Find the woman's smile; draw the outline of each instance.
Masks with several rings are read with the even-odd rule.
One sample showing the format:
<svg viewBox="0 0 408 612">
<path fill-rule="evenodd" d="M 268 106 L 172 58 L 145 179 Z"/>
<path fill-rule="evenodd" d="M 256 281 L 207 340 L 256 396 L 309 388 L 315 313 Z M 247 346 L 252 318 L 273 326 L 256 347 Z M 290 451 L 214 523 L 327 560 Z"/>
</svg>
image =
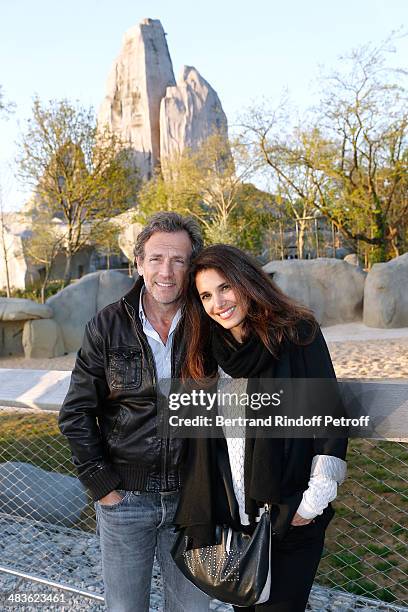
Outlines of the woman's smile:
<svg viewBox="0 0 408 612">
<path fill-rule="evenodd" d="M 232 334 L 238 341 L 242 341 L 242 329 L 243 323 L 247 314 L 247 308 L 238 297 L 230 284 L 222 274 L 215 269 L 205 269 L 197 273 L 195 281 L 197 289 L 204 308 L 207 314 L 224 328 L 230 330 Z"/>
<path fill-rule="evenodd" d="M 232 315 L 236 308 L 236 306 L 232 306 L 226 310 L 221 311 L 223 312 L 218 313 L 220 317 L 224 320 L 229 319 Z"/>
</svg>

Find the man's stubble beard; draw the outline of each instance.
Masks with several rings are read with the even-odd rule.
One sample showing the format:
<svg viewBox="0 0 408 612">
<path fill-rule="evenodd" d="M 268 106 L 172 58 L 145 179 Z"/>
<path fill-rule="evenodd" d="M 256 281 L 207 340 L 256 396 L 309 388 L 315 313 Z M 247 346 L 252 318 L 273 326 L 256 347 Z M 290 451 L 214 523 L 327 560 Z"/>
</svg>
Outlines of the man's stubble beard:
<svg viewBox="0 0 408 612">
<path fill-rule="evenodd" d="M 178 303 L 181 305 L 183 301 L 182 297 L 183 295 L 183 290 L 180 290 L 176 297 L 175 298 L 168 301 L 164 301 L 163 299 L 159 299 L 155 296 L 153 292 L 149 291 L 147 287 L 146 288 L 146 293 L 152 301 L 158 304 L 165 305 L 169 305 L 173 304 Z"/>
</svg>

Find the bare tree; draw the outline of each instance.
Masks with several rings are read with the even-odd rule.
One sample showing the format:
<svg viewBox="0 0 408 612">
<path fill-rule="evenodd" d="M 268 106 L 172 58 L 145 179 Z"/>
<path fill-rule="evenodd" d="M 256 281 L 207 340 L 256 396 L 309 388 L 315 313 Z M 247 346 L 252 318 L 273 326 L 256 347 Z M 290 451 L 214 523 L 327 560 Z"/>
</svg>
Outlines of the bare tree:
<svg viewBox="0 0 408 612">
<path fill-rule="evenodd" d="M 245 134 L 243 138 L 252 154 L 257 161 L 257 166 L 267 168 L 270 174 L 269 179 L 270 187 L 275 195 L 275 203 L 282 220 L 295 220 L 297 229 L 297 236 L 298 258 L 303 259 L 304 253 L 305 235 L 309 219 L 316 209 L 319 194 L 315 175 L 310 167 L 301 161 L 307 151 L 314 147 L 314 143 L 298 128 L 293 128 L 290 133 L 284 131 L 289 124 L 289 118 L 284 115 L 282 107 L 271 113 L 253 110 L 244 121 Z"/>
<path fill-rule="evenodd" d="M 0 116 L 6 116 L 10 114 L 14 111 L 15 105 L 14 103 L 6 100 L 5 99 L 2 87 L 0 84 Z"/>
<path fill-rule="evenodd" d="M 100 254 L 106 256 L 106 264 L 108 271 L 111 266 L 111 257 L 115 255 L 119 255 L 121 251 L 119 247 L 118 240 L 120 228 L 114 221 L 115 220 L 107 219 L 100 223 L 91 231 L 90 240 Z"/>
<path fill-rule="evenodd" d="M 326 80 L 325 94 L 320 105 L 319 127 L 325 141 L 319 153 L 313 159 L 305 155 L 304 162 L 312 168 L 316 176 L 324 174 L 326 178 L 325 188 L 320 190 L 319 209 L 335 222 L 344 235 L 352 239 L 362 241 L 372 246 L 372 261 L 382 261 L 399 254 L 403 239 L 400 230 L 406 223 L 408 207 L 408 99 L 405 81 L 406 71 L 387 69 L 386 57 L 391 48 L 391 39 L 378 47 L 368 45 L 354 51 L 344 59 L 344 70 L 329 75 Z"/>
<path fill-rule="evenodd" d="M 3 192 L 0 184 L 0 241 L 1 253 L 3 261 L 5 273 L 6 283 L 6 294 L 9 299 L 11 296 L 10 273 L 9 264 L 9 250 L 10 248 L 8 244 L 8 230 L 6 218 L 6 214 L 4 209 Z"/>
<path fill-rule="evenodd" d="M 142 188 L 140 196 L 140 211 L 139 220 L 143 221 L 144 217 L 158 210 L 173 210 L 196 217 L 204 231 L 207 241 L 212 242 L 228 242 L 240 245 L 244 248 L 251 246 L 259 250 L 259 237 L 266 225 L 266 218 L 270 213 L 266 203 L 268 196 L 248 183 L 253 174 L 253 161 L 249 156 L 246 147 L 237 141 L 228 141 L 222 134 L 213 134 L 195 150 L 186 149 L 180 156 L 167 160 L 162 160 L 163 174 L 159 174 Z"/>
<path fill-rule="evenodd" d="M 34 264 L 41 265 L 44 270 L 41 283 L 41 302 L 45 304 L 46 291 L 57 255 L 63 251 L 65 240 L 65 234 L 58 219 L 52 218 L 47 210 L 39 213 L 34 213 L 35 217 L 32 225 L 31 236 L 25 239 L 24 244 L 25 253 Z"/>
<path fill-rule="evenodd" d="M 385 63 L 391 40 L 378 47 L 370 45 L 358 49 L 342 60 L 340 70 L 322 79 L 323 96 L 317 108 L 293 129 L 287 130 L 282 107 L 273 113 L 255 109 L 245 123 L 245 135 L 254 155 L 265 168 L 269 168 L 274 180 L 275 189 L 280 189 L 290 202 L 290 193 L 298 195 L 303 205 L 313 206 L 334 223 L 346 238 L 369 246 L 371 262 L 382 261 L 399 254 L 407 245 L 408 189 L 408 99 L 404 71 L 388 69 Z"/>
</svg>

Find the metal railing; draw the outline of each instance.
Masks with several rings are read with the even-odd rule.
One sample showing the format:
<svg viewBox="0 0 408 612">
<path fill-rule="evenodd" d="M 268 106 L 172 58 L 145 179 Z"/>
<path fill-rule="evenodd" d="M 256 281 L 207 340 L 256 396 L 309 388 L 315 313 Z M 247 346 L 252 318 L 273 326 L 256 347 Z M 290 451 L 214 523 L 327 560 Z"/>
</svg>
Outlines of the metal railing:
<svg viewBox="0 0 408 612">
<path fill-rule="evenodd" d="M 94 507 L 76 481 L 67 442 L 57 428 L 57 411 L 2 407 L 0 411 L 0 575 L 36 581 L 48 585 L 48 593 L 66 594 L 66 601 L 75 594 L 76 600 L 75 609 L 100 610 L 103 596 L 99 544 L 95 532 Z M 328 528 L 325 551 L 316 580 L 321 586 L 396 605 L 408 606 L 408 444 L 396 441 L 355 439 L 350 441 L 348 456 L 349 477 L 340 489 L 336 503 L 337 517 Z M 82 604 L 84 596 L 94 598 L 94 604 Z M 160 610 L 160 600 L 152 604 L 154 609 Z M 154 578 L 159 586 L 160 577 L 156 574 Z M 27 586 L 20 589 L 27 593 Z"/>
</svg>

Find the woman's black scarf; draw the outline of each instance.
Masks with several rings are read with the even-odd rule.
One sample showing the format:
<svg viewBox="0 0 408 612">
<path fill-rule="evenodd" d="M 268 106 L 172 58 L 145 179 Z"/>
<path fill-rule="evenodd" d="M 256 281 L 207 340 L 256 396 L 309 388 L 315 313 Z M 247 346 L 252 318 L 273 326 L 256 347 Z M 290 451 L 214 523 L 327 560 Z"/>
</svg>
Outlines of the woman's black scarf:
<svg viewBox="0 0 408 612">
<path fill-rule="evenodd" d="M 257 515 L 259 507 L 266 503 L 279 503 L 280 499 L 284 446 L 284 440 L 279 438 L 265 438 L 261 429 L 255 432 L 255 437 L 247 437 L 245 443 L 244 475 L 245 491 L 245 510 L 249 517 L 250 522 L 254 522 Z M 244 378 L 248 379 L 247 391 L 248 395 L 266 390 L 262 381 L 266 379 L 273 379 L 275 374 L 276 359 L 258 336 L 254 334 L 242 344 L 236 341 L 229 332 L 217 326 L 213 328 L 212 341 L 212 352 L 217 362 L 224 372 L 233 378 Z M 252 410 L 248 406 L 246 416 L 250 418 L 256 416 Z"/>
</svg>

